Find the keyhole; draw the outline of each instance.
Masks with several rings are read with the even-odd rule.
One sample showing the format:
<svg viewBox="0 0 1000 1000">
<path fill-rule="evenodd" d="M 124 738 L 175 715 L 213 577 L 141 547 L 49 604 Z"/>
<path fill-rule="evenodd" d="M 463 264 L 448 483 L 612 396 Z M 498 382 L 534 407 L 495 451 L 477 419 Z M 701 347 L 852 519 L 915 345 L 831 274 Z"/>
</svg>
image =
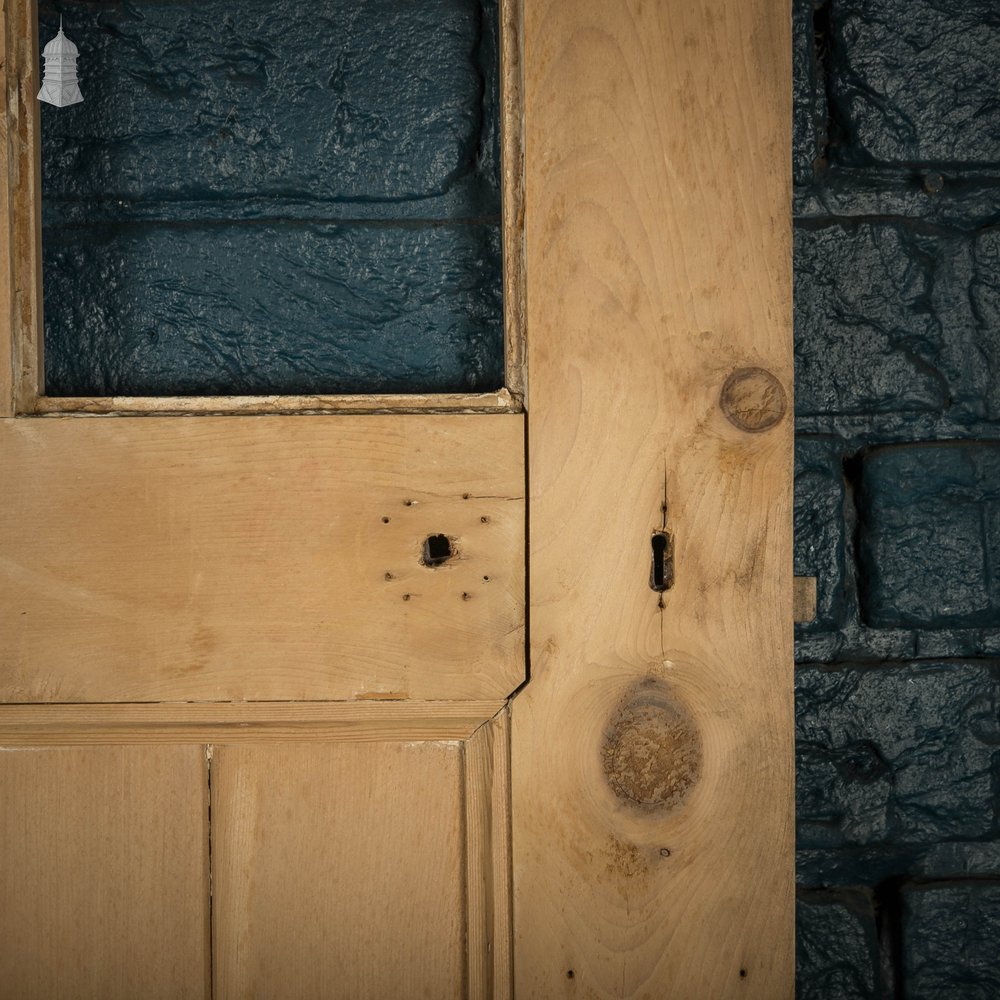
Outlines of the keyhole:
<svg viewBox="0 0 1000 1000">
<path fill-rule="evenodd" d="M 656 592 L 663 592 L 670 589 L 674 584 L 673 539 L 669 532 L 661 531 L 654 531 L 651 539 L 652 557 L 650 580 L 650 588 Z"/>
</svg>

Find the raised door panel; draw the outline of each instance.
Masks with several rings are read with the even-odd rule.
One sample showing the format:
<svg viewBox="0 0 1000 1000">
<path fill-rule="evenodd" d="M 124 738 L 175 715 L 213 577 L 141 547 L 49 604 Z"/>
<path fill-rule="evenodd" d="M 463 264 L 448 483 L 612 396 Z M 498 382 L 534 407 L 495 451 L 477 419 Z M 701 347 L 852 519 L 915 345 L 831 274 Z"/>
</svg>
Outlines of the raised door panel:
<svg viewBox="0 0 1000 1000">
<path fill-rule="evenodd" d="M 73 747 L 0 749 L 0 995 L 11 1000 L 206 1000 L 209 990 L 208 798 L 206 757 L 203 746 L 135 747 Z"/>
<path fill-rule="evenodd" d="M 298 1000 L 305 997 L 381 1000 L 387 997 L 459 998 L 465 995 L 465 865 L 462 744 L 455 741 L 215 747 L 213 759 L 213 905 L 216 1000 Z"/>
</svg>

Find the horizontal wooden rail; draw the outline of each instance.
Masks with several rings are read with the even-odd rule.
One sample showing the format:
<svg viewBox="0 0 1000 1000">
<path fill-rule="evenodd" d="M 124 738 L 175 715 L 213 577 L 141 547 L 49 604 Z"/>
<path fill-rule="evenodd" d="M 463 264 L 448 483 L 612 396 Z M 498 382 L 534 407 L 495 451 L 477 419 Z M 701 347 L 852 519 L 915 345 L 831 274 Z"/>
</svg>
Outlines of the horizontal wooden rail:
<svg viewBox="0 0 1000 1000">
<path fill-rule="evenodd" d="M 291 703 L 250 703 L 15 705 L 0 705 L 0 747 L 80 744 L 162 744 L 325 741 L 464 740 L 504 708 L 504 700 L 459 702 L 395 702 L 387 701 Z"/>
<path fill-rule="evenodd" d="M 142 397 L 138 396 L 78 397 L 37 396 L 24 415 L 50 415 L 79 414 L 104 415 L 245 414 L 348 413 L 500 413 L 517 412 L 521 409 L 520 400 L 505 389 L 493 392 L 473 394 L 385 394 L 317 395 L 189 396 Z"/>
</svg>

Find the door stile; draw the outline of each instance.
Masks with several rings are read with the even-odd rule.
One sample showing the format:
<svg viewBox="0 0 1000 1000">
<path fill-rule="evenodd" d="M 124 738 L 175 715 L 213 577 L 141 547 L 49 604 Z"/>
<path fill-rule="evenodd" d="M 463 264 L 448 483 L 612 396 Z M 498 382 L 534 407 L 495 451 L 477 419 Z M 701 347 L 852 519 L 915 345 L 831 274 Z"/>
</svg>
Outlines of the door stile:
<svg viewBox="0 0 1000 1000">
<path fill-rule="evenodd" d="M 525 4 L 526 250 L 529 345 L 530 680 L 511 703 L 515 983 L 518 1000 L 555 996 L 779 999 L 792 996 L 794 946 L 791 485 L 792 419 L 790 120 L 790 18 L 784 2 L 533 0 Z"/>
<path fill-rule="evenodd" d="M 0 232 L 0 260 L 3 271 L 0 280 L 0 391 L 0 419 L 21 411 L 35 394 L 41 365 L 42 339 L 40 151 L 40 126 L 36 97 L 39 87 L 37 25 L 34 3 L 27 0 L 8 0 L 0 10 L 0 51 L 4 59 L 0 71 L 0 92 L 4 98 L 3 132 L 0 143 L 4 163 L 0 169 L 0 203 L 6 210 L 6 223 Z"/>
<path fill-rule="evenodd" d="M 467 872 L 466 879 L 467 948 L 468 956 L 468 997 L 472 1000 L 503 1000 L 512 996 L 512 948 L 510 804 L 510 739 L 509 708 L 505 705 L 495 716 L 481 726 L 463 743 Z"/>
</svg>

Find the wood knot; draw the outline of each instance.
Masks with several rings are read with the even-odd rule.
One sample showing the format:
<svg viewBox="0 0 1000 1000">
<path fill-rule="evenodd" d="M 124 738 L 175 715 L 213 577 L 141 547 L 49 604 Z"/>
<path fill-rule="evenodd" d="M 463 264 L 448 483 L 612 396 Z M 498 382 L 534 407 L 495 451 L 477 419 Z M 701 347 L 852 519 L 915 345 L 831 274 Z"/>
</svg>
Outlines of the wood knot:
<svg viewBox="0 0 1000 1000">
<path fill-rule="evenodd" d="M 758 367 L 740 368 L 730 374 L 723 385 L 720 396 L 720 407 L 732 424 L 744 431 L 755 433 L 766 431 L 781 421 L 787 409 L 787 400 L 785 392 L 778 378 L 768 370 Z"/>
<path fill-rule="evenodd" d="M 616 795 L 634 804 L 646 807 L 671 808 L 680 804 L 700 778 L 702 755 L 701 741 L 696 724 L 687 711 L 673 700 L 665 685 L 647 681 L 631 694 L 619 708 L 608 729 L 603 752 L 603 765 L 608 782 Z"/>
</svg>

